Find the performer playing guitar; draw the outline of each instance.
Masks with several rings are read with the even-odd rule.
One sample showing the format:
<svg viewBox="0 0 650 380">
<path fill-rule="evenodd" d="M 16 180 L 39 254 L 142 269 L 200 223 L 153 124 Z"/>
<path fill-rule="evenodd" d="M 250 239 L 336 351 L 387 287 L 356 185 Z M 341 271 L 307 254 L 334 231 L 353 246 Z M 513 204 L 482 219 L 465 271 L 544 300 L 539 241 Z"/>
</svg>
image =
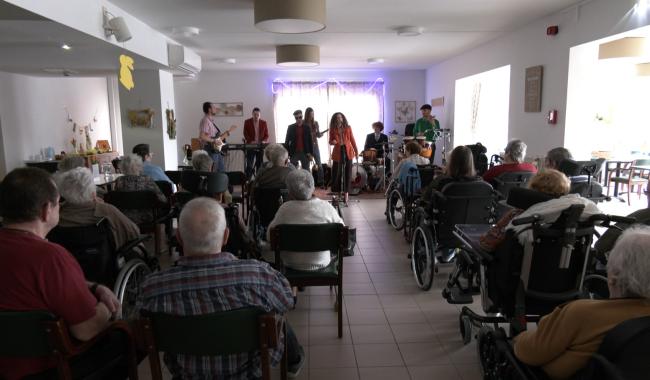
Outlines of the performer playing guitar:
<svg viewBox="0 0 650 380">
<path fill-rule="evenodd" d="M 223 138 L 229 136 L 232 131 L 238 127 L 235 125 L 231 126 L 228 130 L 222 133 L 214 121 L 214 117 L 218 111 L 218 107 L 214 104 L 209 102 L 203 102 L 203 108 L 204 116 L 201 120 L 200 125 L 200 133 L 199 138 L 202 143 L 203 147 L 210 155 L 214 162 L 213 170 L 222 172 L 224 169 L 224 164 L 222 155 L 220 153 L 225 142 Z"/>
</svg>

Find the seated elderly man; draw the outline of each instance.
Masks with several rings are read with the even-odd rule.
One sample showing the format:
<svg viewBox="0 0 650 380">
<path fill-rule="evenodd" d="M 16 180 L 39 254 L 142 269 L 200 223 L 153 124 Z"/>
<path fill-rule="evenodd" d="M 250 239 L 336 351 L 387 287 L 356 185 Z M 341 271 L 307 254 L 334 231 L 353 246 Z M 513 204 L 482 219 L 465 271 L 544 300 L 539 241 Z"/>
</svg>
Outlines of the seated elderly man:
<svg viewBox="0 0 650 380">
<path fill-rule="evenodd" d="M 483 180 L 490 182 L 501 174 L 508 172 L 531 172 L 536 173 L 537 169 L 532 163 L 523 162 L 526 154 L 527 146 L 522 140 L 515 139 L 510 141 L 506 146 L 502 165 L 495 166 L 483 174 Z"/>
<path fill-rule="evenodd" d="M 187 203 L 180 214 L 178 235 L 185 256 L 181 257 L 177 266 L 150 275 L 143 284 L 138 306 L 143 310 L 172 313 L 176 315 L 194 315 L 231 310 L 247 307 L 258 307 L 268 312 L 285 313 L 293 306 L 291 290 L 285 277 L 267 264 L 254 260 L 239 260 L 229 253 L 221 251 L 229 236 L 224 209 L 213 199 L 201 197 Z M 165 354 L 164 359 L 174 378 L 261 378 L 259 353 L 251 352 L 224 357 L 193 357 L 186 355 Z M 305 354 L 291 328 L 287 325 L 288 372 L 292 377 L 297 375 L 304 362 Z M 283 352 L 281 347 L 271 353 L 273 366 L 278 364 Z"/>
<path fill-rule="evenodd" d="M 517 358 L 528 365 L 541 366 L 551 379 L 567 379 L 572 377 L 577 371 L 585 366 L 592 354 L 597 351 L 606 333 L 621 322 L 638 317 L 650 316 L 650 229 L 646 227 L 628 229 L 623 233 L 611 253 L 607 264 L 610 299 L 604 300 L 577 300 L 558 307 L 550 314 L 542 318 L 536 330 L 523 332 L 515 338 L 514 350 Z"/>
<path fill-rule="evenodd" d="M 47 234 L 59 221 L 59 194 L 50 174 L 40 169 L 32 168 L 20 168 L 12 171 L 4 178 L 0 190 L 0 213 L 6 226 L 0 229 L 0 304 L 0 310 L 27 311 L 46 310 L 63 319 L 73 337 L 82 341 L 90 340 L 107 327 L 111 316 L 117 315 L 121 308 L 119 302 L 111 290 L 104 286 L 86 282 L 81 268 L 73 256 L 61 246 L 48 242 L 45 238 Z M 47 358 L 21 358 L 0 356 L 0 378 L 17 379 L 29 375 L 38 374 L 39 378 L 56 378 L 55 361 Z M 112 335 L 98 342 L 104 349 L 92 350 L 72 361 L 73 372 L 81 377 L 80 371 L 98 368 L 126 349 L 124 336 L 119 333 L 116 337 Z M 123 363 L 112 373 L 107 375 L 107 379 L 126 378 L 125 364 Z"/>
<path fill-rule="evenodd" d="M 573 159 L 572 155 L 569 150 L 563 147 L 557 147 L 548 151 L 546 156 L 545 163 L 545 168 L 554 169 L 559 170 L 561 162 L 567 159 Z"/>
<path fill-rule="evenodd" d="M 192 166 L 194 170 L 198 171 L 211 172 L 214 162 L 206 150 L 197 150 L 192 153 Z"/>
<path fill-rule="evenodd" d="M 314 188 L 314 179 L 309 171 L 302 169 L 296 169 L 287 175 L 286 183 L 290 200 L 282 204 L 270 224 L 267 231 L 267 240 L 270 241 L 270 231 L 274 226 L 282 224 L 307 224 L 344 223 L 338 213 L 329 202 L 313 197 Z M 282 256 L 285 266 L 299 270 L 318 270 L 330 264 L 331 256 L 329 250 L 316 253 L 292 252 L 283 252 Z"/>
<path fill-rule="evenodd" d="M 152 164 L 153 152 L 151 152 L 149 144 L 142 143 L 135 145 L 131 153 L 139 155 L 143 162 L 143 174 L 150 177 L 155 181 L 165 181 L 171 184 L 172 182 L 161 167 Z"/>
<path fill-rule="evenodd" d="M 289 159 L 287 150 L 281 144 L 275 144 L 274 147 L 269 150 L 269 161 L 271 162 L 271 166 L 259 172 L 252 184 L 252 191 L 253 193 L 255 188 L 267 188 L 271 187 L 276 188 L 285 187 L 285 183 L 287 176 L 293 169 L 288 167 Z"/>
<path fill-rule="evenodd" d="M 94 224 L 103 218 L 107 219 L 112 234 L 116 249 L 122 247 L 128 242 L 138 238 L 140 234 L 139 228 L 125 215 L 112 205 L 105 203 L 97 198 L 96 190 L 90 170 L 86 168 L 76 168 L 54 176 L 61 195 L 65 200 L 61 205 L 60 210 L 59 226 L 66 227 L 82 226 Z"/>
<path fill-rule="evenodd" d="M 603 196 L 603 190 L 602 185 L 595 180 L 590 180 L 583 170 L 583 165 L 575 162 L 570 151 L 563 147 L 557 147 L 548 151 L 545 160 L 545 168 L 556 169 L 568 176 L 571 182 L 570 193 L 578 193 L 584 196 L 597 198 Z"/>
</svg>

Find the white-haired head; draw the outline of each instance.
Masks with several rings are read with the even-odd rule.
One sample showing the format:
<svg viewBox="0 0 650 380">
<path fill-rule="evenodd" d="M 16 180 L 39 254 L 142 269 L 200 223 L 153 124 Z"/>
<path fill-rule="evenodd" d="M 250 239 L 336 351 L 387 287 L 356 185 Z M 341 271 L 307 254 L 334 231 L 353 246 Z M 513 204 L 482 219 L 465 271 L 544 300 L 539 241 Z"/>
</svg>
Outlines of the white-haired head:
<svg viewBox="0 0 650 380">
<path fill-rule="evenodd" d="M 523 162 L 526 154 L 527 146 L 522 140 L 516 139 L 510 141 L 505 148 L 505 152 L 506 158 L 509 158 L 509 161 L 519 163 Z"/>
<path fill-rule="evenodd" d="M 274 167 L 282 167 L 286 165 L 288 158 L 288 153 L 286 149 L 281 144 L 277 144 L 269 153 L 268 159 Z"/>
<path fill-rule="evenodd" d="M 143 162 L 141 157 L 135 154 L 128 154 L 123 157 L 120 162 L 120 168 L 121 172 L 125 175 L 141 175 L 143 171 Z"/>
<path fill-rule="evenodd" d="M 96 187 L 93 181 L 93 177 L 91 171 L 84 167 L 77 167 L 61 173 L 57 173 L 54 178 L 61 196 L 65 199 L 66 203 L 75 204 L 83 204 L 91 202 L 95 200 L 96 192 Z"/>
<path fill-rule="evenodd" d="M 227 241 L 228 235 L 224 208 L 214 199 L 204 197 L 200 197 L 192 200 L 185 205 L 182 210 L 179 219 L 179 233 L 185 255 L 198 255 L 213 254 L 221 252 L 221 248 Z"/>
<path fill-rule="evenodd" d="M 304 169 L 296 169 L 298 170 L 293 170 L 286 176 L 286 183 L 289 197 L 294 200 L 307 200 L 311 199 L 315 188 L 314 185 L 314 180 L 312 174 L 308 171 Z"/>
<path fill-rule="evenodd" d="M 635 226 L 624 231 L 620 236 L 610 254 L 607 265 L 608 276 L 608 280 L 610 291 L 610 297 L 642 297 L 650 300 L 650 227 L 644 226 Z"/>
<path fill-rule="evenodd" d="M 193 152 L 192 157 L 192 165 L 194 170 L 208 172 L 212 171 L 214 161 L 205 150 L 200 150 Z"/>
</svg>

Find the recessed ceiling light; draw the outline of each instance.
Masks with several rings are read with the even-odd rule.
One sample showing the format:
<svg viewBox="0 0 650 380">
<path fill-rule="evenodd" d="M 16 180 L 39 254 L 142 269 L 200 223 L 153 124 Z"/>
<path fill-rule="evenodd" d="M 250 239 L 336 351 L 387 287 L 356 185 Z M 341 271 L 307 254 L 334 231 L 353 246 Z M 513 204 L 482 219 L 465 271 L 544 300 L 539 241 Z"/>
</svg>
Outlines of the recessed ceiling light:
<svg viewBox="0 0 650 380">
<path fill-rule="evenodd" d="M 368 64 L 379 64 L 384 63 L 384 58 L 376 57 L 374 58 L 368 58 L 367 61 Z"/>
<path fill-rule="evenodd" d="M 66 50 L 70 50 L 71 48 L 72 47 L 64 43 L 61 47 L 62 49 Z"/>
<path fill-rule="evenodd" d="M 214 62 L 226 64 L 236 64 L 237 61 L 236 58 L 217 58 L 213 60 L 215 61 Z"/>
<path fill-rule="evenodd" d="M 186 27 L 176 27 L 172 28 L 172 34 L 175 36 L 180 36 L 188 38 L 195 37 L 199 35 L 200 31 L 200 29 L 196 27 L 188 26 L 184 26 Z"/>
<path fill-rule="evenodd" d="M 412 26 L 403 26 L 398 28 L 397 27 L 397 32 L 398 36 L 410 37 L 415 36 L 421 35 L 424 29 L 422 27 Z"/>
</svg>

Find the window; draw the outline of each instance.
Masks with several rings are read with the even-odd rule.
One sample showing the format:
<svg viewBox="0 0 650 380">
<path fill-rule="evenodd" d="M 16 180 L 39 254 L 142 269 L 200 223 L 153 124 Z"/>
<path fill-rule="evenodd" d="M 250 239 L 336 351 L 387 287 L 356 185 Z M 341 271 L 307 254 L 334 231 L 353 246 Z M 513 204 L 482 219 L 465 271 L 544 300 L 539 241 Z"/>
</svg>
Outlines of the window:
<svg viewBox="0 0 650 380">
<path fill-rule="evenodd" d="M 315 119 L 319 124 L 321 132 L 328 129 L 331 116 L 337 112 L 342 112 L 346 117 L 352 129 L 359 151 L 363 150 L 363 145 L 367 134 L 372 132 L 371 123 L 378 121 L 383 121 L 384 107 L 384 80 L 378 79 L 373 82 L 340 82 L 333 80 L 322 82 L 287 82 L 273 81 L 275 128 L 276 137 L 278 142 L 284 142 L 288 126 L 294 123 L 293 112 L 301 109 L 303 113 L 307 107 L 313 107 Z M 318 140 L 322 163 L 328 162 L 331 148 L 327 133 Z"/>
</svg>

